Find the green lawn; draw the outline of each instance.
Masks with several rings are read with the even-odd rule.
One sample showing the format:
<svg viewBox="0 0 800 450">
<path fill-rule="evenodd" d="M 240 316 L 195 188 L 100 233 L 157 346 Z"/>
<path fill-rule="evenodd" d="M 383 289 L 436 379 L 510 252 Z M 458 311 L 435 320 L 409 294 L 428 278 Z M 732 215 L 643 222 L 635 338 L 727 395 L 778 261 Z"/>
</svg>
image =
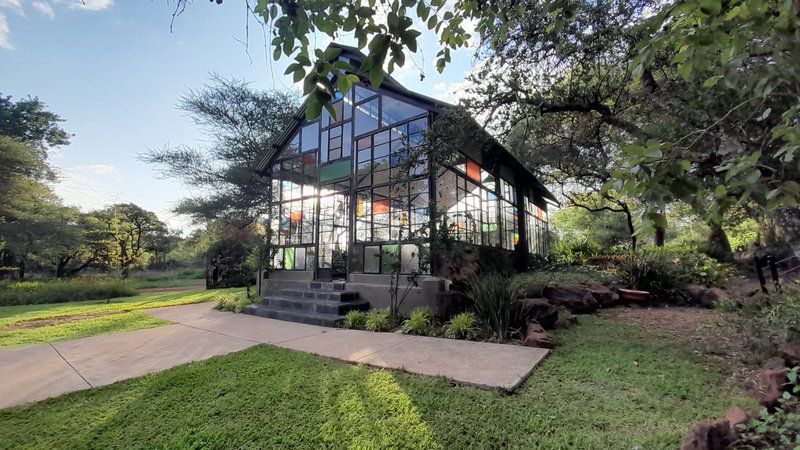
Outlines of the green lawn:
<svg viewBox="0 0 800 450">
<path fill-rule="evenodd" d="M 129 281 L 129 284 L 136 289 L 161 288 L 192 286 L 205 286 L 205 279 L 179 278 L 168 278 L 164 279 L 159 279 L 141 280 L 133 279 Z"/>
<path fill-rule="evenodd" d="M 130 447 L 375 448 L 468 448 L 674 448 L 698 420 L 719 416 L 731 405 L 753 406 L 744 394 L 724 385 L 723 377 L 693 357 L 681 342 L 659 340 L 645 334 L 645 330 L 607 319 L 584 317 L 581 326 L 557 333 L 565 345 L 555 350 L 516 393 L 511 395 L 455 385 L 445 380 L 349 365 L 322 357 L 264 346 L 100 388 L 71 394 L 30 406 L 0 411 L 0 442 L 13 447 L 42 448 Z"/>
<path fill-rule="evenodd" d="M 168 292 L 144 294 L 138 296 L 113 299 L 109 301 L 101 300 L 35 305 L 28 305 L 0 307 L 0 348 L 77 338 L 118 331 L 127 331 L 158 326 L 169 323 L 136 311 L 142 309 L 203 302 L 208 301 L 217 294 L 224 292 L 241 292 L 241 289 L 227 289 L 223 290 Z M 115 313 L 120 313 L 33 328 L 14 329 L 14 327 L 32 320 L 44 320 L 64 318 L 71 316 Z"/>
</svg>

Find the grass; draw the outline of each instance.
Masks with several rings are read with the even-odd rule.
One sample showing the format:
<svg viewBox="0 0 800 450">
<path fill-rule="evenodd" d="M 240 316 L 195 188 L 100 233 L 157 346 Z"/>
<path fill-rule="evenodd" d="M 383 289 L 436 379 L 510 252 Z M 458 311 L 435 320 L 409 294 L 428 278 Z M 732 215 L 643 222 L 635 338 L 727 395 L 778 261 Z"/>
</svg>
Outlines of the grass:
<svg viewBox="0 0 800 450">
<path fill-rule="evenodd" d="M 165 278 L 167 279 L 141 280 L 133 279 L 128 282 L 130 286 L 136 289 L 163 288 L 193 286 L 205 286 L 205 280 L 201 279 Z"/>
<path fill-rule="evenodd" d="M 139 329 L 157 326 L 168 323 L 136 311 L 143 309 L 203 302 L 211 300 L 216 294 L 229 292 L 234 293 L 241 292 L 241 288 L 220 290 L 171 292 L 145 294 L 137 296 L 113 299 L 109 301 L 90 301 L 37 305 L 24 305 L 0 307 L 0 348 L 77 338 L 106 333 Z M 29 321 L 51 321 L 55 324 L 32 328 L 15 328 Z M 64 323 L 59 323 L 70 316 L 103 315 Z"/>
<path fill-rule="evenodd" d="M 719 416 L 732 404 L 748 407 L 754 404 L 742 394 L 724 385 L 723 377 L 686 352 L 680 342 L 656 339 L 638 327 L 598 317 L 584 317 L 580 326 L 556 334 L 566 344 L 553 352 L 514 395 L 454 385 L 446 380 L 345 364 L 330 359 L 267 346 L 263 346 L 88 391 L 78 392 L 32 405 L 0 411 L 0 442 L 19 448 L 151 447 L 364 448 L 394 447 L 399 448 L 675 448 L 697 421 Z"/>
<path fill-rule="evenodd" d="M 40 304 L 123 297 L 135 295 L 135 289 L 124 281 L 113 279 L 76 278 L 67 280 L 34 281 L 14 282 L 0 282 L 0 306 L 17 305 Z"/>
<path fill-rule="evenodd" d="M 159 271 L 143 271 L 133 272 L 128 282 L 131 286 L 137 289 L 159 288 L 193 286 L 201 286 L 205 285 L 205 272 L 201 269 L 183 269 L 181 270 Z"/>
</svg>

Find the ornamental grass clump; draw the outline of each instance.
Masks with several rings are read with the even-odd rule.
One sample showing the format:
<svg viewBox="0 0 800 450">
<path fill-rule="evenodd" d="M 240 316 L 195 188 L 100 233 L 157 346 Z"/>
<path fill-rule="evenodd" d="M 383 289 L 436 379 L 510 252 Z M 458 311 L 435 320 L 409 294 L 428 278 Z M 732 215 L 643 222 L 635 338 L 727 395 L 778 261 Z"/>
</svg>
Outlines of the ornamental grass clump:
<svg viewBox="0 0 800 450">
<path fill-rule="evenodd" d="M 233 294 L 221 294 L 214 297 L 212 300 L 216 302 L 215 309 L 223 311 L 229 311 L 237 313 L 242 312 L 245 307 L 251 303 L 247 298 L 241 295 Z"/>
<path fill-rule="evenodd" d="M 521 291 L 518 283 L 512 283 L 510 279 L 499 275 L 491 275 L 474 279 L 469 282 L 467 294 L 473 302 L 473 306 L 476 316 L 494 337 L 501 340 L 507 340 L 511 334 L 518 331 L 520 327 L 520 304 L 519 300 Z"/>
<path fill-rule="evenodd" d="M 391 327 L 391 317 L 389 309 L 374 309 L 366 312 L 364 329 L 368 331 L 388 331 Z"/>
<path fill-rule="evenodd" d="M 444 327 L 444 337 L 452 339 L 473 339 L 477 333 L 475 313 L 470 312 L 465 312 L 455 315 Z"/>
<path fill-rule="evenodd" d="M 423 307 L 413 310 L 409 317 L 402 324 L 400 330 L 403 334 L 426 335 L 431 334 L 433 327 L 433 315 L 430 309 L 426 307 Z"/>
<path fill-rule="evenodd" d="M 347 313 L 344 318 L 342 325 L 344 328 L 361 330 L 364 329 L 366 321 L 366 315 L 363 311 L 353 310 Z"/>
</svg>

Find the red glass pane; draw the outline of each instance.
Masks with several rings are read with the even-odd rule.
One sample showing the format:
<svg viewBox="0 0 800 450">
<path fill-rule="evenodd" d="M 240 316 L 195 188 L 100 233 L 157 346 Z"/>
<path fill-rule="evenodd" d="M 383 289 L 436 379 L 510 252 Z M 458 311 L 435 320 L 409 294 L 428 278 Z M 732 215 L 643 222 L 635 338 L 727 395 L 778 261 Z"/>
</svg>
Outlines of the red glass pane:
<svg viewBox="0 0 800 450">
<path fill-rule="evenodd" d="M 476 182 L 480 182 L 481 178 L 480 177 L 481 173 L 480 166 L 475 162 L 468 159 L 466 162 L 466 172 L 468 177 Z"/>
<path fill-rule="evenodd" d="M 374 201 L 372 205 L 373 214 L 382 214 L 389 213 L 390 209 L 390 202 L 387 198 L 387 200 Z"/>
</svg>

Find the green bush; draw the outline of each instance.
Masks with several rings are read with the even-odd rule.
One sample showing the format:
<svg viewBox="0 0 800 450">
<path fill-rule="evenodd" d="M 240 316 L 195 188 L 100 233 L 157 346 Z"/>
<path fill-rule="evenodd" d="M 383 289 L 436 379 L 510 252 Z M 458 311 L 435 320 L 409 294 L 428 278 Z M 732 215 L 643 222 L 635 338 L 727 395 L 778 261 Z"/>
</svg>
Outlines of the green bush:
<svg viewBox="0 0 800 450">
<path fill-rule="evenodd" d="M 374 309 L 366 312 L 364 329 L 370 331 L 387 331 L 391 328 L 390 313 L 388 309 Z"/>
<path fill-rule="evenodd" d="M 14 282 L 12 283 L 6 282 L 0 285 L 0 306 L 34 304 L 59 303 L 64 302 L 115 298 L 133 296 L 137 294 L 136 290 L 124 281 L 111 279 L 99 279 L 78 278 L 69 280 Z"/>
<path fill-rule="evenodd" d="M 654 297 L 663 300 L 672 300 L 676 295 L 678 290 L 686 284 L 685 276 L 676 262 L 671 259 L 668 254 L 657 252 L 639 253 L 628 255 L 620 260 L 618 268 L 623 281 L 629 288 L 651 292 Z"/>
<path fill-rule="evenodd" d="M 783 397 L 779 399 L 780 406 L 772 410 L 764 408 L 757 417 L 746 423 L 737 425 L 739 433 L 739 439 L 737 443 L 737 448 L 759 449 L 794 449 L 798 448 L 800 432 L 800 385 L 798 385 L 798 372 L 800 368 L 796 367 L 787 370 L 788 383 L 784 387 L 785 391 Z"/>
<path fill-rule="evenodd" d="M 476 333 L 476 317 L 474 313 L 470 312 L 465 312 L 454 316 L 444 327 L 444 336 L 451 339 L 471 339 L 475 337 Z"/>
<path fill-rule="evenodd" d="M 552 247 L 552 253 L 560 260 L 572 265 L 583 264 L 588 258 L 600 255 L 609 254 L 609 248 L 590 240 L 582 240 L 578 241 L 567 239 L 562 239 L 554 243 Z"/>
<path fill-rule="evenodd" d="M 800 339 L 800 285 L 796 283 L 785 286 L 783 294 L 763 295 L 745 299 L 724 301 L 717 304 L 719 308 L 726 311 L 736 311 L 736 316 L 733 323 L 739 333 L 749 339 L 749 345 L 756 360 L 765 359 L 773 355 L 778 347 L 785 342 Z"/>
<path fill-rule="evenodd" d="M 363 311 L 353 310 L 347 313 L 342 324 L 343 327 L 349 329 L 357 329 L 359 330 L 364 329 L 366 320 L 366 315 Z"/>
<path fill-rule="evenodd" d="M 469 282 L 467 294 L 472 301 L 477 318 L 481 321 L 496 338 L 503 340 L 507 339 L 511 333 L 518 329 L 520 325 L 520 305 L 519 301 L 520 289 L 516 283 L 512 283 L 511 279 L 495 275 L 491 275 L 474 279 Z"/>
<path fill-rule="evenodd" d="M 425 335 L 430 334 L 433 327 L 433 316 L 431 310 L 426 307 L 422 307 L 413 310 L 408 319 L 404 321 L 400 329 L 401 332 L 406 334 Z"/>
<path fill-rule="evenodd" d="M 211 299 L 216 302 L 215 309 L 225 311 L 229 311 L 237 313 L 242 312 L 245 307 L 251 303 L 245 296 L 234 294 L 219 294 Z"/>
</svg>

